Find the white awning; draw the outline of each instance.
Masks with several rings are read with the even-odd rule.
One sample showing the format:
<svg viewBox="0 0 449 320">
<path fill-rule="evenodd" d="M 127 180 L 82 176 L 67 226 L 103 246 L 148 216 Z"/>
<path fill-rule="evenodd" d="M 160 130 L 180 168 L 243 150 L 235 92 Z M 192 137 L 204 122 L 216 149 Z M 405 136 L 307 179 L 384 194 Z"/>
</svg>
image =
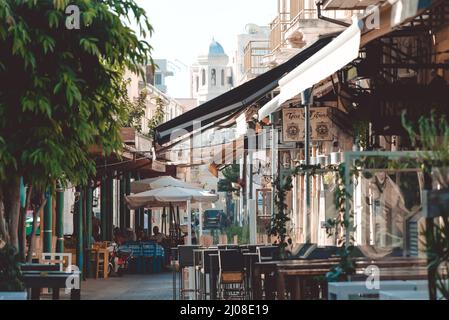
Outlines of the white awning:
<svg viewBox="0 0 449 320">
<path fill-rule="evenodd" d="M 280 94 L 274 99 L 269 102 L 259 110 L 258 117 L 261 119 L 278 110 L 283 103 L 293 98 L 302 92 L 335 73 L 358 57 L 359 53 L 360 45 L 362 22 L 354 17 L 353 24 L 326 46 L 311 57 L 288 74 L 279 80 Z"/>
</svg>

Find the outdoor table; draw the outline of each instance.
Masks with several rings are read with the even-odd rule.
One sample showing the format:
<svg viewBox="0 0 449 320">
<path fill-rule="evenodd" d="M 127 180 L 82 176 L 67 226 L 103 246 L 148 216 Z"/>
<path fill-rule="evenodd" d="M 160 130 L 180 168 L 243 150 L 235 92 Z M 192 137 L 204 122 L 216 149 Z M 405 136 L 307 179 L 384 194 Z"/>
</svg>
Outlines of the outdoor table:
<svg viewBox="0 0 449 320">
<path fill-rule="evenodd" d="M 309 279 L 315 277 L 323 277 L 334 266 L 338 265 L 340 259 L 336 258 L 321 260 L 291 260 L 281 261 L 276 263 L 276 285 L 279 299 L 285 299 L 285 284 L 286 277 L 292 278 L 290 282 L 292 285 L 292 299 L 299 300 L 304 298 L 304 283 Z M 388 258 L 375 260 L 371 259 L 361 258 L 354 259 L 354 263 L 356 268 L 356 274 L 349 277 L 352 281 L 361 280 L 366 280 L 365 269 L 370 266 L 377 266 L 381 271 L 380 275 L 382 280 L 417 280 L 422 279 L 427 276 L 426 262 L 424 259 L 406 258 Z M 325 287 L 328 284 L 324 283 Z"/>
<path fill-rule="evenodd" d="M 46 264 L 30 263 L 20 264 L 20 268 L 22 272 L 31 271 L 60 271 L 60 265 L 56 264 Z"/>
<path fill-rule="evenodd" d="M 80 273 L 69 273 L 57 271 L 42 272 L 40 271 L 27 271 L 23 273 L 23 281 L 26 288 L 31 288 L 31 300 L 40 300 L 40 290 L 43 288 L 52 288 L 52 296 L 53 300 L 59 300 L 59 289 L 66 288 L 66 282 L 69 277 L 78 278 L 78 283 L 81 284 Z M 71 300 L 80 300 L 81 290 L 79 289 L 71 289 Z"/>
</svg>

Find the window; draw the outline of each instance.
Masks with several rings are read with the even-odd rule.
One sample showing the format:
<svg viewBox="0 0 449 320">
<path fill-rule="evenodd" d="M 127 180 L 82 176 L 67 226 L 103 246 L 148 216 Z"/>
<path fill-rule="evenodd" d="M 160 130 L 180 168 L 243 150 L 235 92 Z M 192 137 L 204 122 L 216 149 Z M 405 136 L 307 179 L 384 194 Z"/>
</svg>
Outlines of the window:
<svg viewBox="0 0 449 320">
<path fill-rule="evenodd" d="M 225 84 L 225 72 L 223 68 L 221 71 L 221 86 L 224 86 Z"/>
<path fill-rule="evenodd" d="M 201 74 L 202 80 L 202 86 L 205 86 L 206 82 L 206 74 L 205 69 L 202 69 L 202 76 Z"/>
<path fill-rule="evenodd" d="M 158 72 L 155 76 L 155 85 L 162 85 L 162 75 L 159 73 Z"/>
<path fill-rule="evenodd" d="M 211 72 L 211 82 L 212 86 L 216 86 L 216 69 L 212 69 Z"/>
</svg>

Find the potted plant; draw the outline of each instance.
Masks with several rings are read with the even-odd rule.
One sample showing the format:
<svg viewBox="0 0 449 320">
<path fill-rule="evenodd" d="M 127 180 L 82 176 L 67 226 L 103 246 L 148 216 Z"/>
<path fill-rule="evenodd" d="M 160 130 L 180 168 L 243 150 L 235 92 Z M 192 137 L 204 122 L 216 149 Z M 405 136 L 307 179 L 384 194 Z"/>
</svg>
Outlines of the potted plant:
<svg viewBox="0 0 449 320">
<path fill-rule="evenodd" d="M 27 300 L 27 294 L 24 288 L 21 277 L 21 273 L 18 261 L 18 256 L 15 247 L 5 243 L 0 240 L 0 300 Z"/>
</svg>

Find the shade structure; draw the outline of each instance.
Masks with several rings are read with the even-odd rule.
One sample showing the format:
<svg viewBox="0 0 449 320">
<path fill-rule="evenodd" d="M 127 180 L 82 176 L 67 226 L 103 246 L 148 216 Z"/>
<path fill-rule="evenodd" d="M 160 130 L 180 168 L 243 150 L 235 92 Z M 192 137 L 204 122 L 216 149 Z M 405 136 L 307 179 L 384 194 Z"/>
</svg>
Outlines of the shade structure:
<svg viewBox="0 0 449 320">
<path fill-rule="evenodd" d="M 335 38 L 335 35 L 325 35 L 293 57 L 284 63 L 233 89 L 175 118 L 160 125 L 156 129 L 156 142 L 161 145 L 168 143 L 174 137 L 179 137 L 195 130 L 202 128 L 248 107 L 273 90 L 277 87 L 279 79 L 305 61 Z"/>
<path fill-rule="evenodd" d="M 131 184 L 131 193 L 139 193 L 150 190 L 157 189 L 165 187 L 176 187 L 194 189 L 201 189 L 188 183 L 172 177 L 170 176 L 161 176 L 159 177 L 146 179 L 134 181 Z"/>
<path fill-rule="evenodd" d="M 330 76 L 358 57 L 360 45 L 362 23 L 357 18 L 353 18 L 353 24 L 331 42 L 284 77 L 279 81 L 280 94 L 275 98 L 260 109 L 258 113 L 258 118 L 262 119 L 274 112 L 278 111 L 283 103 L 293 98 L 304 91 Z"/>
<path fill-rule="evenodd" d="M 144 207 L 161 207 L 170 204 L 183 205 L 187 202 L 194 203 L 212 203 L 218 201 L 218 195 L 201 189 L 194 189 L 169 186 L 130 195 L 125 197 L 127 204 L 130 209 L 136 209 Z"/>
</svg>

